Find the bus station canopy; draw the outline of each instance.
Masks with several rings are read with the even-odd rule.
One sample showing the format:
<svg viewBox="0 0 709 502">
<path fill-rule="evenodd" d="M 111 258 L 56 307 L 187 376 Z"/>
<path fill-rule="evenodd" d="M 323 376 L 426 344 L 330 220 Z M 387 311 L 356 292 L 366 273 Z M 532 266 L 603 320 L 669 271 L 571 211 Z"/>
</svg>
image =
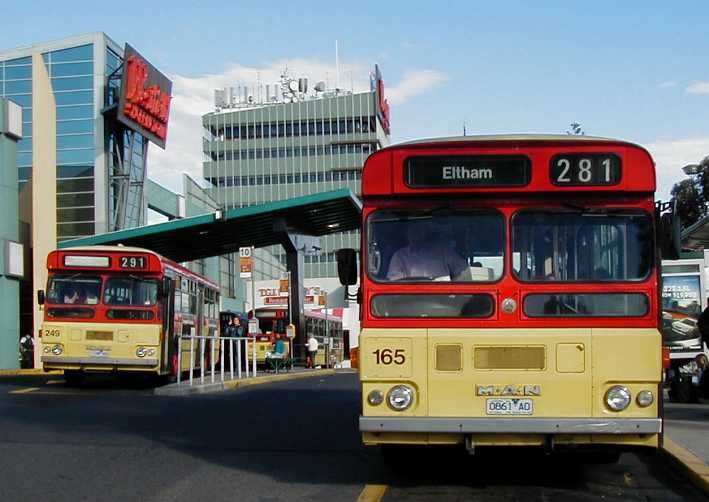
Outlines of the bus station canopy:
<svg viewBox="0 0 709 502">
<path fill-rule="evenodd" d="M 320 236 L 359 228 L 362 203 L 349 189 L 342 189 L 263 204 L 179 219 L 161 223 L 61 242 L 58 247 L 62 249 L 76 246 L 115 245 L 135 246 L 152 250 L 177 262 L 182 262 L 230 253 L 247 246 L 263 247 L 282 243 L 284 231 L 297 234 Z"/>
</svg>

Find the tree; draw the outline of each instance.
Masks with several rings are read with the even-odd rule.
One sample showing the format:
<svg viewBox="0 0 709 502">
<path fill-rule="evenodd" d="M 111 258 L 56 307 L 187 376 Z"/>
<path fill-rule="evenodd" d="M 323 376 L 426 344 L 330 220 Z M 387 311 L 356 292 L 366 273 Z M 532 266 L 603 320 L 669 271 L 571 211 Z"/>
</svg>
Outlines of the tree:
<svg viewBox="0 0 709 502">
<path fill-rule="evenodd" d="M 581 123 L 574 122 L 570 124 L 570 129 L 565 132 L 569 135 L 585 135 L 585 133 L 582 128 L 582 127 Z"/>
<path fill-rule="evenodd" d="M 706 205 L 706 200 L 698 178 L 691 177 L 683 180 L 675 184 L 671 190 L 672 200 L 676 206 L 676 210 L 683 227 L 688 227 L 697 221 L 706 214 L 707 210 Z"/>
</svg>

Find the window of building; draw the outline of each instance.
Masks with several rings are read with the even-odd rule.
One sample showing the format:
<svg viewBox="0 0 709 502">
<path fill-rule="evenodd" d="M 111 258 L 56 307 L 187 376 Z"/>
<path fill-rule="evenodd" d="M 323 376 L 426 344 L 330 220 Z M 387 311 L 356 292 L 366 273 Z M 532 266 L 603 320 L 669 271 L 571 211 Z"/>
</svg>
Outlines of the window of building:
<svg viewBox="0 0 709 502">
<path fill-rule="evenodd" d="M 6 62 L 5 71 L 5 80 L 20 79 L 31 79 L 32 75 L 32 66 L 8 66 L 8 62 Z"/>
<path fill-rule="evenodd" d="M 59 50 L 51 52 L 51 63 L 75 61 L 87 61 L 93 59 L 93 44 L 86 44 L 88 45 Z"/>
</svg>

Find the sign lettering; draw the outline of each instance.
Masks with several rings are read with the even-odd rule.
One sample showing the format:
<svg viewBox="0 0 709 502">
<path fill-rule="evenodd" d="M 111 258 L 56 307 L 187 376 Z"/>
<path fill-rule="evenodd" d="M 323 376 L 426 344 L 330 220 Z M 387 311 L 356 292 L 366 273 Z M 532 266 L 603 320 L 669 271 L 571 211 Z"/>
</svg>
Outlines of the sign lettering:
<svg viewBox="0 0 709 502">
<path fill-rule="evenodd" d="M 163 149 L 165 146 L 171 99 L 172 82 L 158 71 L 130 46 L 126 44 L 124 55 L 124 65 L 121 92 L 118 109 L 118 120 L 135 130 Z"/>
<path fill-rule="evenodd" d="M 531 163 L 528 157 L 521 155 L 456 155 L 454 156 L 429 156 L 411 157 L 406 160 L 404 175 L 405 183 L 412 188 L 455 188 L 500 187 L 519 187 L 527 185 L 531 178 Z"/>
</svg>

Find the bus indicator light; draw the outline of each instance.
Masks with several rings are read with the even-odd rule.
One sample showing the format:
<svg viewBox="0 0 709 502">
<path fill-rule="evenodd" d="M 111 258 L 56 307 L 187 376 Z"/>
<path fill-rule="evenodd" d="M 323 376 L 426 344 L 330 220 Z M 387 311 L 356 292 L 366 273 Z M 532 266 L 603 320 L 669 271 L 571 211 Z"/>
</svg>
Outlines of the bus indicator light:
<svg viewBox="0 0 709 502">
<path fill-rule="evenodd" d="M 368 395 L 367 399 L 368 403 L 373 406 L 376 406 L 382 403 L 384 399 L 384 396 L 381 390 L 376 389 L 372 391 Z"/>
</svg>

